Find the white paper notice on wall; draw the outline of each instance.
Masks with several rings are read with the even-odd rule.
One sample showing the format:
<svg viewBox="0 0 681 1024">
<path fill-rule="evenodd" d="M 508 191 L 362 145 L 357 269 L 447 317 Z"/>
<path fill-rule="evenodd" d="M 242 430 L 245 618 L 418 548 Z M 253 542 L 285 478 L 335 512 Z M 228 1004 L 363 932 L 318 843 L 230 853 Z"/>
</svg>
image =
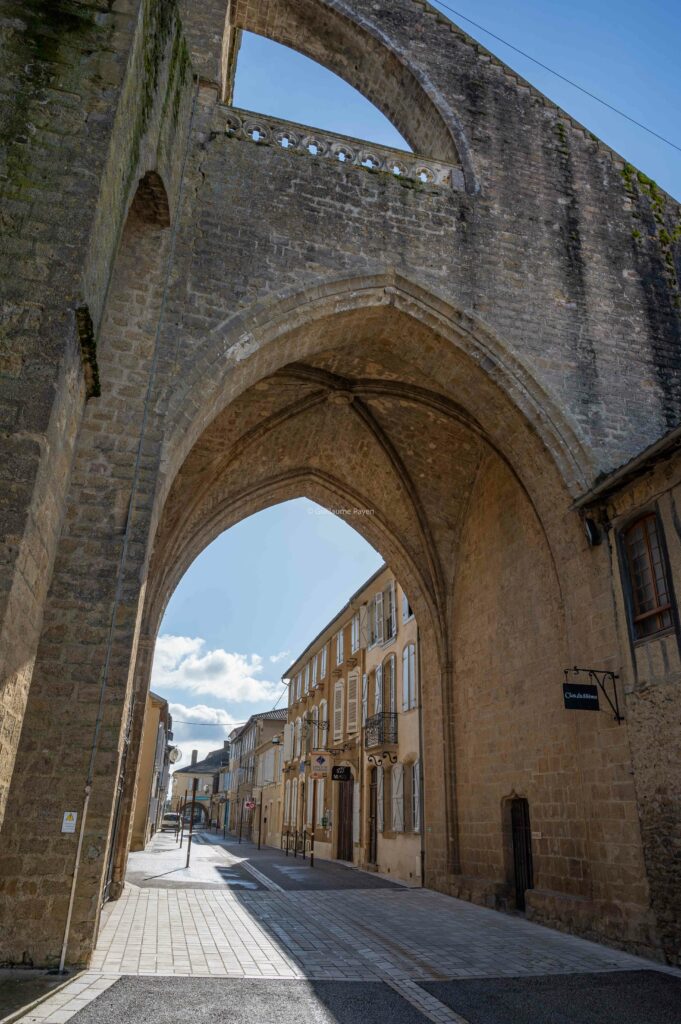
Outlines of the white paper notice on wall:
<svg viewBox="0 0 681 1024">
<path fill-rule="evenodd" d="M 64 811 L 61 830 L 62 833 L 75 833 L 76 829 L 77 816 L 77 812 L 71 811 Z"/>
</svg>

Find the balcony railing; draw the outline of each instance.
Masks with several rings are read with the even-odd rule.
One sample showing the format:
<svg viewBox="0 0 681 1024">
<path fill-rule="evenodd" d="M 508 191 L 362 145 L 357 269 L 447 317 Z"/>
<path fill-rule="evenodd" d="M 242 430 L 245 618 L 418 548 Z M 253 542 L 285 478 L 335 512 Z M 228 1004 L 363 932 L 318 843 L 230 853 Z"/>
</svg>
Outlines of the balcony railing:
<svg viewBox="0 0 681 1024">
<path fill-rule="evenodd" d="M 366 719 L 365 728 L 365 749 L 371 749 L 379 746 L 397 743 L 397 714 L 381 712 Z"/>
<path fill-rule="evenodd" d="M 460 191 L 464 189 L 463 171 L 460 167 L 407 152 L 245 110 L 220 105 L 218 109 L 217 123 L 229 137 L 239 140 L 247 140 L 263 146 L 276 146 L 291 154 L 310 156 L 338 163 L 347 168 L 353 167 L 387 174 L 414 182 L 422 186 L 444 186 Z"/>
</svg>

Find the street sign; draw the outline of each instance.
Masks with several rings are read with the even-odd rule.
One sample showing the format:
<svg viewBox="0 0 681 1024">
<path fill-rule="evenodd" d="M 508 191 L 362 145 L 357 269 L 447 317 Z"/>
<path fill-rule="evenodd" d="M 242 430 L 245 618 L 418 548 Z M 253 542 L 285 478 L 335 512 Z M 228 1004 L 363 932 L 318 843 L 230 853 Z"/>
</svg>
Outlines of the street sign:
<svg viewBox="0 0 681 1024">
<path fill-rule="evenodd" d="M 310 778 L 321 780 L 328 778 L 330 767 L 330 755 L 320 752 L 312 752 L 311 757 Z"/>
<path fill-rule="evenodd" d="M 599 698 L 597 685 L 589 684 L 563 683 L 563 691 L 564 705 L 566 709 L 590 710 L 599 711 Z"/>
<path fill-rule="evenodd" d="M 342 765 L 340 766 L 334 766 L 332 769 L 332 781 L 352 781 L 351 767 Z"/>
<path fill-rule="evenodd" d="M 245 801 L 245 807 L 247 810 L 251 810 L 255 809 L 256 804 L 254 800 L 249 799 Z"/>
<path fill-rule="evenodd" d="M 75 833 L 76 829 L 77 816 L 77 812 L 71 811 L 64 811 L 61 830 L 62 833 Z"/>
</svg>

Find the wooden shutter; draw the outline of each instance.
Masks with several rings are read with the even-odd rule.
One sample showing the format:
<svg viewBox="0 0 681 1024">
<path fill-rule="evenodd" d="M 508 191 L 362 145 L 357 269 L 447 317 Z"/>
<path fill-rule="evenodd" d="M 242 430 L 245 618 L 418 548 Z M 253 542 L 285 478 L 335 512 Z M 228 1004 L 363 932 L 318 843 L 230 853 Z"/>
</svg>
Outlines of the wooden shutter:
<svg viewBox="0 0 681 1024">
<path fill-rule="evenodd" d="M 417 833 L 421 831 L 421 799 L 420 760 L 413 763 L 412 778 L 413 782 L 412 801 L 413 812 L 412 817 L 412 825 L 413 831 Z"/>
<path fill-rule="evenodd" d="M 416 707 L 418 703 L 417 690 L 416 665 L 416 649 L 415 644 L 409 644 L 409 665 L 410 687 L 410 707 L 412 708 Z"/>
<path fill-rule="evenodd" d="M 306 824 L 312 825 L 312 812 L 314 785 L 314 780 L 308 778 L 306 782 L 307 792 L 307 807 Z"/>
<path fill-rule="evenodd" d="M 322 742 L 321 749 L 326 750 L 328 746 L 328 705 L 326 699 L 320 703 L 320 711 L 322 724 L 321 728 L 322 732 Z"/>
<path fill-rule="evenodd" d="M 365 725 L 368 714 L 368 677 L 366 673 L 364 673 L 362 679 L 362 725 Z"/>
<path fill-rule="evenodd" d="M 317 789 L 317 796 L 316 817 L 317 819 L 316 824 L 320 826 L 324 815 L 324 779 L 320 779 L 316 781 Z"/>
<path fill-rule="evenodd" d="M 383 609 L 383 594 L 381 592 L 376 595 L 375 602 L 375 638 L 376 642 L 383 642 L 384 632 Z"/>
<path fill-rule="evenodd" d="M 285 784 L 284 805 L 284 823 L 289 825 L 290 817 L 290 780 L 287 780 Z"/>
<path fill-rule="evenodd" d="M 378 714 L 382 711 L 383 703 L 382 699 L 383 693 L 383 684 L 382 665 L 377 665 L 375 672 L 375 682 L 374 705 L 374 714 Z"/>
<path fill-rule="evenodd" d="M 388 711 L 392 714 L 396 713 L 397 709 L 395 659 L 393 654 L 388 660 L 387 666 L 388 668 Z"/>
<path fill-rule="evenodd" d="M 409 692 L 409 645 L 403 649 L 402 668 L 402 710 L 408 710 L 410 701 Z"/>
<path fill-rule="evenodd" d="M 360 787 L 358 782 L 354 782 L 353 789 L 353 803 L 352 826 L 352 833 L 353 843 L 359 843 L 360 815 Z"/>
<path fill-rule="evenodd" d="M 395 764 L 392 769 L 391 787 L 392 801 L 392 831 L 401 833 L 404 829 L 404 817 L 403 764 Z"/>
<path fill-rule="evenodd" d="M 348 682 L 348 701 L 347 724 L 347 730 L 349 734 L 355 733 L 357 730 L 358 704 L 358 677 L 355 675 L 349 677 Z"/>
<path fill-rule="evenodd" d="M 334 691 L 333 731 L 334 741 L 342 739 L 343 723 L 343 686 L 342 682 L 337 682 Z"/>
<path fill-rule="evenodd" d="M 378 767 L 376 779 L 377 783 L 377 829 L 381 834 L 384 830 L 384 775 L 382 767 Z"/>
</svg>

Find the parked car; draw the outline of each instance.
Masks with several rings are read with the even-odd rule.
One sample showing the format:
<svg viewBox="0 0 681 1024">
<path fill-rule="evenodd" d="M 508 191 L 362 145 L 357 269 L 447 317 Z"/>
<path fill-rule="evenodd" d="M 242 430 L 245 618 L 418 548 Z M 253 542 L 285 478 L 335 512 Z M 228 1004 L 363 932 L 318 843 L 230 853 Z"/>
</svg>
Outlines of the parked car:
<svg viewBox="0 0 681 1024">
<path fill-rule="evenodd" d="M 161 826 L 161 831 L 175 831 L 179 827 L 180 819 L 179 813 L 173 812 L 168 812 L 163 815 Z"/>
</svg>

